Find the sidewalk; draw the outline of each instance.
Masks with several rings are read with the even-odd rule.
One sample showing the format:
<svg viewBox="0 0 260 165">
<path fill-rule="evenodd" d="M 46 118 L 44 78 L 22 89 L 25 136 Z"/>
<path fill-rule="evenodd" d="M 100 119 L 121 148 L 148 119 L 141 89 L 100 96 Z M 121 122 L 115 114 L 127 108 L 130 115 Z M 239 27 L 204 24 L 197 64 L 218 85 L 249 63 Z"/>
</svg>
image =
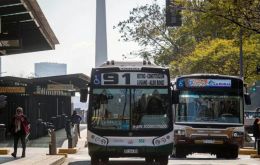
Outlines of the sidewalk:
<svg viewBox="0 0 260 165">
<path fill-rule="evenodd" d="M 49 136 L 45 136 L 40 138 L 29 141 L 27 146 L 26 153 L 26 158 L 20 158 L 22 150 L 21 148 L 18 148 L 17 158 L 13 158 L 10 154 L 11 154 L 13 150 L 12 145 L 12 140 L 8 140 L 4 143 L 1 143 L 0 147 L 4 147 L 10 150 L 10 153 L 7 155 L 0 155 L 0 164 L 4 163 L 4 165 L 31 165 L 29 164 L 38 165 L 58 165 L 62 164 L 65 160 L 65 156 L 59 155 L 47 155 L 49 152 L 49 144 L 50 138 Z M 66 138 L 66 134 L 64 129 L 63 129 L 56 131 L 57 151 L 58 153 L 58 148 L 67 148 L 68 146 Z M 81 139 L 78 140 L 77 148 L 79 149 L 85 147 L 87 131 L 87 126 L 83 123 L 80 128 L 81 130 Z"/>
<path fill-rule="evenodd" d="M 24 158 L 20 158 L 21 152 L 22 149 L 20 148 L 18 149 L 17 158 L 13 158 L 10 154 L 8 155 L 0 155 L 0 164 L 3 163 L 3 165 L 18 165 L 16 164 L 23 165 L 49 165 L 53 164 L 58 165 L 62 164 L 65 160 L 65 156 L 57 155 L 45 155 L 47 154 L 49 149 L 47 148 L 37 148 L 33 147 L 33 148 L 30 147 L 26 149 L 26 157 Z M 11 147 L 10 150 L 12 151 Z"/>
</svg>

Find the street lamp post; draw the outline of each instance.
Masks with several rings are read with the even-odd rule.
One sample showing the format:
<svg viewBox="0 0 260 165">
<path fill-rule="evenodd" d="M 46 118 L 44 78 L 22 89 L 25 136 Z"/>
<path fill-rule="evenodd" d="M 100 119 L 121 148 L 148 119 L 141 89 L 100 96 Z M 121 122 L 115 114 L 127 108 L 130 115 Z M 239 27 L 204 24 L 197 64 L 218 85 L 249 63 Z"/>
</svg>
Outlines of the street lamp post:
<svg viewBox="0 0 260 165">
<path fill-rule="evenodd" d="M 243 42 L 242 38 L 243 32 L 242 28 L 240 27 L 239 42 L 240 40 L 240 61 L 239 59 L 240 67 L 240 78 L 244 79 L 244 75 L 243 64 Z"/>
</svg>

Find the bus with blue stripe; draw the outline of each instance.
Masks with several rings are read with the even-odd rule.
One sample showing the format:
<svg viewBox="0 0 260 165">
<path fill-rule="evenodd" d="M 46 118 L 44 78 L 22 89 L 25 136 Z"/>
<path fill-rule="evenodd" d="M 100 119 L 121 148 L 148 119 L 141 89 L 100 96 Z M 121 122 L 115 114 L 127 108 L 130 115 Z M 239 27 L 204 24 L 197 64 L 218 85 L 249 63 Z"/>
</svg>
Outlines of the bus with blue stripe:
<svg viewBox="0 0 260 165">
<path fill-rule="evenodd" d="M 243 80 L 239 77 L 214 74 L 192 74 L 177 77 L 173 82 L 174 86 L 173 94 L 174 98 L 174 150 L 173 155 L 179 158 L 183 158 L 192 153 L 208 153 L 216 155 L 219 158 L 225 158 L 230 159 L 238 157 L 239 147 L 243 147 L 245 134 L 244 123 L 244 104 L 250 104 L 250 98 L 245 89 Z"/>
</svg>

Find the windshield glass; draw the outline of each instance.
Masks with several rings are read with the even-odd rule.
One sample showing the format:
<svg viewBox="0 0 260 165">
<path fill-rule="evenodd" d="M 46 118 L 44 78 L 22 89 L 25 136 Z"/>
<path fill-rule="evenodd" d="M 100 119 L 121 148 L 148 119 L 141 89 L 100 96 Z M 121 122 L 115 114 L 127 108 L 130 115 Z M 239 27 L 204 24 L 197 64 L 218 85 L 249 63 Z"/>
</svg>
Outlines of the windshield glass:
<svg viewBox="0 0 260 165">
<path fill-rule="evenodd" d="M 93 94 L 91 110 L 92 110 L 91 123 L 92 127 L 100 129 L 126 130 L 155 129 L 161 129 L 168 128 L 169 116 L 170 109 L 169 102 L 168 89 L 116 89 L 94 89 Z"/>
<path fill-rule="evenodd" d="M 241 96 L 235 96 L 226 94 L 222 92 L 217 94 L 212 92 L 210 93 L 197 92 L 185 91 L 181 91 L 180 96 L 180 102 L 177 106 L 176 111 L 176 122 L 190 122 L 225 123 L 242 123 L 242 116 L 243 118 L 242 109 L 243 104 Z"/>
<path fill-rule="evenodd" d="M 133 99 L 132 108 L 133 119 L 132 122 L 133 130 L 148 129 L 163 129 L 168 128 L 170 106 L 169 103 L 168 89 L 134 89 L 132 95 L 132 101 Z"/>
</svg>

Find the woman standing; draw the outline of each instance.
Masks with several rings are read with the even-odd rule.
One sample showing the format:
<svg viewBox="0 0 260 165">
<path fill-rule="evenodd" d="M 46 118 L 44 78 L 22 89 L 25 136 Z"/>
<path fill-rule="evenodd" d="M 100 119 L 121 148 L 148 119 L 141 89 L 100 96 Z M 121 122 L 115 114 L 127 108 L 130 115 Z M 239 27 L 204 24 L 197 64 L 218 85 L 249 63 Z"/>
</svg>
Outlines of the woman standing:
<svg viewBox="0 0 260 165">
<path fill-rule="evenodd" d="M 15 116 L 13 117 L 11 125 L 12 128 L 12 132 L 14 136 L 14 151 L 11 155 L 15 158 L 16 158 L 17 151 L 17 147 L 19 139 L 21 139 L 22 147 L 22 158 L 25 157 L 26 143 L 26 136 L 29 132 L 30 126 L 28 121 L 26 117 L 23 113 L 23 111 L 22 107 L 17 107 Z"/>
</svg>

